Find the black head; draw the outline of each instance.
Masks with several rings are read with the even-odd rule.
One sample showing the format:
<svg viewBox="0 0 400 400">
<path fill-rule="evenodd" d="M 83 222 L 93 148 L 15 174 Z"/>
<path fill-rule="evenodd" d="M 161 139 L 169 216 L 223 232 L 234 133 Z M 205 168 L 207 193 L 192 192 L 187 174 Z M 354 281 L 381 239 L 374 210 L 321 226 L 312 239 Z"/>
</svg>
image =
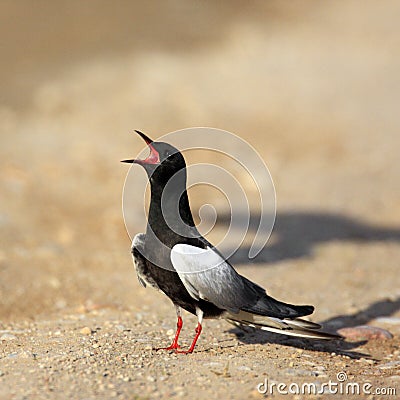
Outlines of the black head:
<svg viewBox="0 0 400 400">
<path fill-rule="evenodd" d="M 186 164 L 183 156 L 178 149 L 167 143 L 161 142 L 156 142 L 152 140 L 142 132 L 136 130 L 135 132 L 141 136 L 148 146 L 150 151 L 149 156 L 145 159 L 133 159 L 123 160 L 120 162 L 131 163 L 135 163 L 143 166 L 151 180 L 167 180 L 181 170 L 185 170 Z"/>
</svg>

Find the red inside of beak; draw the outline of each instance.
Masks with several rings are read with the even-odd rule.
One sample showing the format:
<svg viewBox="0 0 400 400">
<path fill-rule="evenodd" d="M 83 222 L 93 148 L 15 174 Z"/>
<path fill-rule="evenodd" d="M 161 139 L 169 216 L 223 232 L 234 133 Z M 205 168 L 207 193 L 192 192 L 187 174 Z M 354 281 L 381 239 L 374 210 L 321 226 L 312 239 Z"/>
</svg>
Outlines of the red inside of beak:
<svg viewBox="0 0 400 400">
<path fill-rule="evenodd" d="M 146 159 L 142 160 L 136 160 L 136 163 L 143 164 L 156 164 L 160 163 L 160 159 L 158 151 L 157 151 L 151 143 L 147 143 L 150 150 L 150 154 L 149 155 Z"/>
<path fill-rule="evenodd" d="M 160 157 L 158 152 L 155 148 L 151 139 L 143 133 L 137 130 L 135 132 L 141 136 L 144 141 L 145 141 L 149 148 L 150 152 L 149 156 L 145 159 L 142 160 L 138 159 L 122 160 L 122 162 L 130 163 L 134 163 L 142 165 L 155 165 L 160 163 Z"/>
</svg>

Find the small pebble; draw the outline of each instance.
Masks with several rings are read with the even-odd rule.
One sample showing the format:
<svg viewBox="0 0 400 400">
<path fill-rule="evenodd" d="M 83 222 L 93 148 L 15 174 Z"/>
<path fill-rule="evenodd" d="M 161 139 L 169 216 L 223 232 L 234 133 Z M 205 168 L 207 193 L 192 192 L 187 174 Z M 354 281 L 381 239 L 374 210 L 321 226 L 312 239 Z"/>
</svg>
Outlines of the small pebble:
<svg viewBox="0 0 400 400">
<path fill-rule="evenodd" d="M 257 390 L 252 390 L 254 391 L 251 391 L 249 395 L 251 397 L 249 398 L 254 398 L 258 399 L 263 398 L 263 394 L 261 393 Z"/>
<path fill-rule="evenodd" d="M 361 325 L 359 326 L 351 327 L 339 329 L 338 333 L 347 339 L 354 340 L 372 340 L 370 339 L 381 340 L 392 339 L 393 335 L 388 331 L 384 329 L 376 327 L 365 325 Z"/>
<path fill-rule="evenodd" d="M 211 361 L 212 362 L 208 362 L 204 363 L 205 366 L 210 367 L 221 367 L 222 365 L 223 364 L 219 362 Z"/>
<path fill-rule="evenodd" d="M 84 327 L 80 330 L 80 332 L 81 334 L 86 335 L 90 335 L 92 332 L 90 328 L 86 326 Z"/>
<path fill-rule="evenodd" d="M 284 371 L 286 375 L 293 376 L 318 376 L 318 372 L 317 374 L 315 371 L 312 371 L 304 370 L 300 369 L 289 368 Z"/>
<path fill-rule="evenodd" d="M 121 324 L 119 324 L 115 326 L 116 329 L 120 331 L 124 331 L 127 330 L 125 326 Z"/>
<path fill-rule="evenodd" d="M 379 365 L 378 368 L 384 370 L 388 369 L 399 368 L 400 366 L 400 361 L 393 361 L 385 364 Z"/>
</svg>

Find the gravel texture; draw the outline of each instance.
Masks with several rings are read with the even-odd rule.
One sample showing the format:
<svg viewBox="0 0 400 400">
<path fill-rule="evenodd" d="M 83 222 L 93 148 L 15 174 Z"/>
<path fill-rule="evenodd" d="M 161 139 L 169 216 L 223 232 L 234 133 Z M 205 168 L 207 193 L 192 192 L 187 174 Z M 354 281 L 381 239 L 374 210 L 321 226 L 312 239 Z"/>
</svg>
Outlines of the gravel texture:
<svg viewBox="0 0 400 400">
<path fill-rule="evenodd" d="M 253 2 L 251 7 L 241 2 L 188 2 L 112 3 L 99 0 L 94 8 L 90 2 L 53 2 L 2 1 L 0 6 L 2 46 L 0 106 L 0 399 L 154 399 L 158 398 L 231 399 L 263 398 L 266 384 L 314 383 L 322 392 L 313 398 L 331 397 L 323 383 L 339 381 L 372 385 L 368 399 L 397 398 L 376 393 L 379 388 L 400 390 L 400 220 L 399 117 L 399 3 L 395 1 L 375 2 Z M 314 305 L 316 309 L 310 320 L 322 323 L 328 331 L 342 330 L 348 339 L 341 342 L 308 341 L 256 332 L 244 333 L 222 320 L 206 321 L 195 352 L 191 356 L 153 351 L 153 347 L 168 345 L 175 331 L 175 311 L 169 300 L 153 290 L 140 287 L 130 259 L 130 240 L 125 231 L 121 210 L 121 193 L 128 167 L 118 161 L 136 155 L 144 144 L 130 132 L 138 128 L 155 138 L 181 127 L 208 125 L 232 131 L 254 146 L 268 165 L 276 187 L 278 216 L 268 247 L 251 263 L 244 257 L 246 246 L 231 259 L 240 273 L 266 287 L 272 296 L 293 303 Z M 199 188 L 189 193 L 195 214 L 204 202 L 215 203 L 222 217 L 209 238 L 216 242 L 225 231 L 228 209 L 218 193 Z M 145 175 L 137 169 L 137 195 L 132 200 L 134 233 L 144 230 Z M 188 346 L 194 333 L 196 318 L 185 313 L 181 344 Z M 255 188 L 235 170 L 244 183 L 253 212 L 257 212 Z M 230 161 L 214 154 L 203 155 L 228 169 Z M 189 163 L 200 159 L 187 153 Z M 303 398 L 294 392 L 284 398 Z"/>
</svg>

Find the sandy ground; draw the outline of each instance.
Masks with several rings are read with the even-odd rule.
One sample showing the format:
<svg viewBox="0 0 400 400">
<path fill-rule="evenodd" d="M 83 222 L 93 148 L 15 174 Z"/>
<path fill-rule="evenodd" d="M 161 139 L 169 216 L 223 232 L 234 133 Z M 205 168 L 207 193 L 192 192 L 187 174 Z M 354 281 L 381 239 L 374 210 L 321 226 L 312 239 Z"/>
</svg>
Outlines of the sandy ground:
<svg viewBox="0 0 400 400">
<path fill-rule="evenodd" d="M 2 2 L 0 6 L 0 35 L 2 39 L 0 109 L 0 399 L 57 398 L 221 398 L 263 398 L 256 388 L 259 383 L 314 383 L 319 387 L 344 371 L 348 382 L 372 384 L 371 390 L 393 388 L 400 394 L 400 170 L 397 163 L 400 144 L 398 109 L 400 103 L 399 2 L 254 2 L 250 5 L 235 1 L 219 5 L 209 2 L 153 2 L 141 6 L 125 2 L 34 2 Z M 232 131 L 252 144 L 269 166 L 277 192 L 277 221 L 270 242 L 258 258 L 249 263 L 240 250 L 232 259 L 240 272 L 267 288 L 270 295 L 289 302 L 316 306 L 312 320 L 322 323 L 328 331 L 365 324 L 390 331 L 393 339 L 313 342 L 268 334 L 244 333 L 223 321 L 206 321 L 196 352 L 189 356 L 155 352 L 152 348 L 169 341 L 175 327 L 175 312 L 169 300 L 152 290 L 142 288 L 137 281 L 130 258 L 130 243 L 122 220 L 121 195 L 127 168 L 119 160 L 136 155 L 143 145 L 131 132 L 139 128 L 155 138 L 183 127 L 207 125 Z M 132 209 L 137 209 L 136 232 L 144 231 L 143 195 L 132 198 Z M 184 314 L 183 344 L 189 344 L 194 331 L 195 317 Z M 220 199 L 200 191 L 190 194 L 195 210 L 207 201 Z M 144 174 L 138 169 L 138 191 L 143 194 Z M 225 226 L 222 218 L 211 238 L 218 238 Z M 396 398 L 377 394 L 364 394 L 366 398 Z M 285 398 L 301 398 L 291 393 Z"/>
</svg>

